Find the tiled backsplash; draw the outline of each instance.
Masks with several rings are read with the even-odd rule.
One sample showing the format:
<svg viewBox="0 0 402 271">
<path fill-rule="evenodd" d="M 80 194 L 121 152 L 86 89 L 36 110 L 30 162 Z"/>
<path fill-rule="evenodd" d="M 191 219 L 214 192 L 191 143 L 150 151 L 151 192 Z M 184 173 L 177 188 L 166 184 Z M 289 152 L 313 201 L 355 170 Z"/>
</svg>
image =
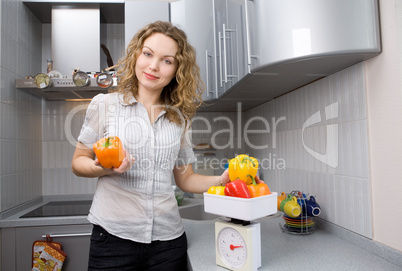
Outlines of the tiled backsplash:
<svg viewBox="0 0 402 271">
<path fill-rule="evenodd" d="M 251 147 L 247 147 L 247 152 L 265 161 L 261 167 L 260 174 L 273 191 L 284 192 L 288 193 L 294 190 L 300 190 L 315 196 L 323 209 L 321 217 L 329 221 L 365 236 L 372 238 L 371 196 L 369 172 L 368 136 L 364 64 L 360 63 L 253 109 L 246 113 L 248 119 L 258 116 L 268 121 L 270 130 L 262 134 L 250 136 L 250 143 L 256 146 L 269 145 L 260 149 Z M 262 121 L 256 120 L 252 129 L 267 130 Z M 275 134 L 274 129 L 272 119 L 277 122 Z M 310 118 L 315 123 L 311 125 L 307 122 Z"/>
<path fill-rule="evenodd" d="M 244 145 L 241 140 L 241 135 L 238 134 L 238 118 L 242 118 L 237 113 L 231 112 L 224 113 L 220 112 L 199 112 L 194 119 L 192 127 L 192 143 L 195 145 L 205 143 L 210 144 L 213 149 L 211 150 L 204 150 L 196 151 L 195 154 L 197 158 L 197 162 L 193 166 L 196 172 L 198 168 L 202 168 L 208 166 L 213 169 L 214 174 L 220 174 L 224 171 L 224 167 L 227 159 L 245 151 Z M 203 155 L 203 153 L 212 153 L 215 155 Z"/>
<path fill-rule="evenodd" d="M 14 89 L 15 79 L 40 72 L 40 58 L 41 42 L 41 24 L 20 1 L 1 1 L 1 31 L 0 84 L 0 162 L 0 212 L 39 196 L 42 194 L 42 131 L 41 100 Z"/>
<path fill-rule="evenodd" d="M 74 175 L 71 170 L 71 161 L 75 147 L 75 139 L 77 138 L 85 117 L 86 108 L 88 104 L 87 102 L 46 102 L 43 106 L 42 116 L 43 128 L 42 156 L 43 176 L 43 195 L 81 194 L 90 194 L 95 192 L 96 178 L 81 178 Z"/>
</svg>

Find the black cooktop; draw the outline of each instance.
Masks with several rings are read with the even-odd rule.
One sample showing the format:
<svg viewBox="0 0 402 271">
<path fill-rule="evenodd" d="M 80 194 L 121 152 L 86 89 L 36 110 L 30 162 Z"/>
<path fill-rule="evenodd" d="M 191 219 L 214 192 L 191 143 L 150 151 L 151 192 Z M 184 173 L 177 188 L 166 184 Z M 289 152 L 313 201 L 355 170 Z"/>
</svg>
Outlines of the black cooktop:
<svg viewBox="0 0 402 271">
<path fill-rule="evenodd" d="M 83 201 L 56 201 L 50 202 L 42 206 L 35 209 L 34 210 L 23 215 L 19 218 L 47 217 L 64 216 L 71 216 L 88 215 L 89 211 L 92 201 L 90 200 L 85 200 Z"/>
</svg>

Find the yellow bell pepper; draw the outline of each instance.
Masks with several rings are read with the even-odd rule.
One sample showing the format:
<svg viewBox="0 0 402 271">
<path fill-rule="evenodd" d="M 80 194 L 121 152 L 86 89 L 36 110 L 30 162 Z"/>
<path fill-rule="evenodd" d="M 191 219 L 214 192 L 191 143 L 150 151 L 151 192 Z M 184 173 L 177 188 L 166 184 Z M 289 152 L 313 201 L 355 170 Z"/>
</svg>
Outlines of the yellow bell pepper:
<svg viewBox="0 0 402 271">
<path fill-rule="evenodd" d="M 210 194 L 220 195 L 224 196 L 225 194 L 224 192 L 225 186 L 212 186 L 208 189 L 207 193 Z"/>
<path fill-rule="evenodd" d="M 259 164 L 258 165 L 258 160 L 254 158 L 247 155 L 241 154 L 230 160 L 229 161 L 229 177 L 230 181 L 233 181 L 237 179 L 240 179 L 245 181 L 247 185 L 249 185 L 253 183 L 252 178 L 250 178 L 250 175 L 254 177 L 257 173 Z"/>
</svg>

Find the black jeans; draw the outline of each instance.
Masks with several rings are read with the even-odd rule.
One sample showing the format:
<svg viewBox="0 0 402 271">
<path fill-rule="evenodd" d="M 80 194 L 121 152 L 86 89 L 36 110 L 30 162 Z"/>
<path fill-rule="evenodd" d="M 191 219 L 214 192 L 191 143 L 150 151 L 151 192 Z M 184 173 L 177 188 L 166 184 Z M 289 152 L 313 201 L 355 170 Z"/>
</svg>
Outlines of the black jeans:
<svg viewBox="0 0 402 271">
<path fill-rule="evenodd" d="M 143 271 L 147 270 L 160 271 L 158 270 L 169 271 L 187 271 L 187 239 L 185 233 L 177 239 L 166 241 L 155 241 L 149 244 L 144 244 L 120 238 L 110 234 L 100 226 L 94 225 L 91 237 L 88 270 L 102 270 L 129 271 L 139 270 Z"/>
</svg>

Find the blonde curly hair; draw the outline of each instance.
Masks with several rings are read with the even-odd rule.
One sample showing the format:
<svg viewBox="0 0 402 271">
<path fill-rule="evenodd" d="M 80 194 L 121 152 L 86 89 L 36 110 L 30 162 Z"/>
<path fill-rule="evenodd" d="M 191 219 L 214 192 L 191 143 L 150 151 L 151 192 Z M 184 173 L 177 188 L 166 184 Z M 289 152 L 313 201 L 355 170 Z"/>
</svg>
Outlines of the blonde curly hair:
<svg viewBox="0 0 402 271">
<path fill-rule="evenodd" d="M 117 64 L 118 66 L 117 75 L 119 79 L 119 85 L 117 92 L 124 94 L 124 99 L 127 103 L 131 96 L 138 95 L 138 80 L 135 74 L 135 67 L 137 59 L 143 48 L 144 41 L 154 33 L 161 33 L 171 38 L 177 42 L 178 46 L 178 50 L 175 57 L 178 63 L 176 75 L 167 86 L 165 86 L 161 94 L 161 100 L 165 102 L 166 106 L 167 118 L 174 123 L 180 124 L 184 121 L 186 126 L 191 124 L 191 120 L 202 103 L 201 95 L 204 90 L 204 85 L 200 78 L 200 69 L 196 62 L 196 54 L 195 50 L 188 42 L 186 34 L 182 30 L 168 22 L 157 21 L 149 24 L 137 32 L 127 47 L 125 56 L 120 59 Z"/>
</svg>

